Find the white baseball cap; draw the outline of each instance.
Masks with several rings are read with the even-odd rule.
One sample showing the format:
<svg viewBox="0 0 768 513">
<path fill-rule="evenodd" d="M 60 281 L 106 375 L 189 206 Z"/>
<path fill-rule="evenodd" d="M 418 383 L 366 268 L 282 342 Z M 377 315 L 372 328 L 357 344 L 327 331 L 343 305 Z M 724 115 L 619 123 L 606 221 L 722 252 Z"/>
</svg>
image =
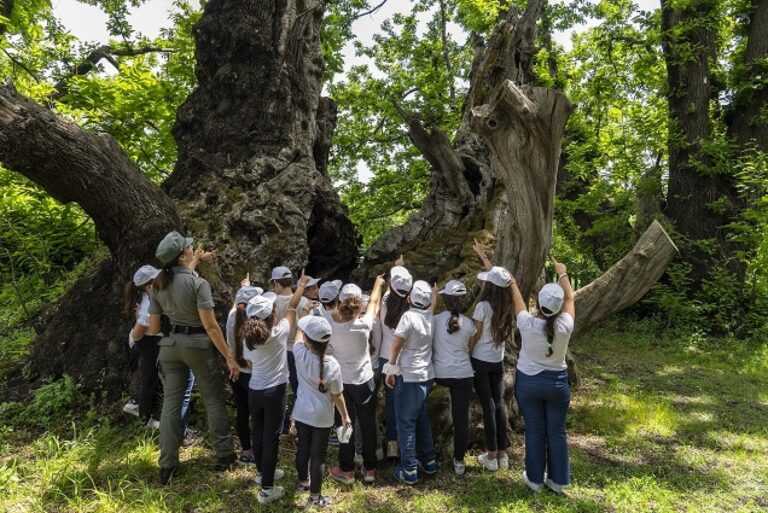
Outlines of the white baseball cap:
<svg viewBox="0 0 768 513">
<path fill-rule="evenodd" d="M 411 304 L 412 304 L 418 308 L 427 308 L 431 303 L 431 287 L 426 281 L 418 280 L 413 285 L 410 295 Z"/>
<path fill-rule="evenodd" d="M 137 270 L 133 277 L 133 281 L 136 286 L 140 287 L 152 280 L 155 279 L 160 272 L 160 270 L 149 265 L 144 265 Z"/>
<path fill-rule="evenodd" d="M 305 287 L 310 287 L 316 285 L 320 280 L 320 278 L 313 278 L 309 276 L 306 276 L 307 280 Z"/>
<path fill-rule="evenodd" d="M 289 268 L 284 266 L 279 266 L 272 269 L 271 276 L 271 280 L 276 280 L 288 278 L 293 278 L 293 274 Z"/>
<path fill-rule="evenodd" d="M 451 280 L 447 282 L 443 288 L 439 293 L 441 294 L 453 296 L 462 296 L 467 294 L 467 290 L 465 285 L 461 281 L 457 280 Z"/>
<path fill-rule="evenodd" d="M 318 294 L 319 300 L 323 303 L 328 303 L 336 299 L 339 293 L 342 283 L 340 280 L 333 280 L 335 281 L 325 282 L 320 286 Z"/>
<path fill-rule="evenodd" d="M 538 295 L 539 305 L 541 308 L 546 309 L 549 313 L 542 311 L 543 315 L 550 317 L 559 313 L 562 308 L 564 301 L 564 291 L 562 287 L 555 283 L 548 283 L 542 287 Z"/>
<path fill-rule="evenodd" d="M 277 294 L 273 291 L 269 291 L 262 294 L 260 294 L 264 297 L 274 302 L 275 300 L 276 302 Z"/>
<path fill-rule="evenodd" d="M 363 293 L 360 287 L 352 283 L 348 283 L 343 286 L 339 294 L 339 300 L 343 301 L 348 298 L 353 297 L 357 297 L 362 298 Z"/>
<path fill-rule="evenodd" d="M 322 343 L 327 343 L 330 339 L 332 334 L 332 330 L 331 326 L 325 318 L 326 317 L 309 315 L 298 320 L 298 327 L 307 337 L 314 341 Z"/>
<path fill-rule="evenodd" d="M 262 320 L 267 318 L 273 313 L 274 299 L 266 296 L 258 295 L 251 298 L 248 302 L 246 308 L 246 313 L 249 318 L 255 317 Z"/>
<path fill-rule="evenodd" d="M 509 287 L 512 281 L 512 277 L 508 271 L 502 267 L 494 266 L 490 271 L 484 272 L 480 272 L 477 276 L 478 279 L 489 282 L 500 287 Z"/>
<path fill-rule="evenodd" d="M 401 297 L 405 297 L 411 289 L 413 285 L 413 279 L 407 268 L 400 266 L 394 266 L 390 272 L 390 287 L 395 293 Z"/>
<path fill-rule="evenodd" d="M 235 303 L 248 303 L 250 299 L 263 293 L 263 289 L 259 287 L 247 285 L 242 287 L 238 290 L 236 294 Z"/>
</svg>

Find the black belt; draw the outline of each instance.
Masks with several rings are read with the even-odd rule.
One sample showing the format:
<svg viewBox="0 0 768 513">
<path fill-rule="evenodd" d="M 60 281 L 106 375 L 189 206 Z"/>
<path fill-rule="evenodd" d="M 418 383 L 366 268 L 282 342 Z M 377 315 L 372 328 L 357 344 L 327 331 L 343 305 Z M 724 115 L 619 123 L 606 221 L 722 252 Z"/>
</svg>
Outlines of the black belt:
<svg viewBox="0 0 768 513">
<path fill-rule="evenodd" d="M 180 333 L 189 335 L 192 334 L 201 334 L 206 333 L 205 327 L 199 326 L 191 326 L 175 325 L 171 325 L 171 333 Z"/>
</svg>

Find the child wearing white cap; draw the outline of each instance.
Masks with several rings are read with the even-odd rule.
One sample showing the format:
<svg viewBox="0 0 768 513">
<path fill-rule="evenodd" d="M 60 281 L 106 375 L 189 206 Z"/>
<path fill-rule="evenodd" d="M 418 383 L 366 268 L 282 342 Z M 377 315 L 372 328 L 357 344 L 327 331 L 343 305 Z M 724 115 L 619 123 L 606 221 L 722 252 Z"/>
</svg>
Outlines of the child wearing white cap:
<svg viewBox="0 0 768 513">
<path fill-rule="evenodd" d="M 566 355 L 570 338 L 574 328 L 575 306 L 573 293 L 564 263 L 554 262 L 554 269 L 558 277 L 558 283 L 547 283 L 539 292 L 537 298 L 537 311 L 535 315 L 529 313 L 525 302 L 514 280 L 512 286 L 517 323 L 522 342 L 517 367 L 515 394 L 525 423 L 525 470 L 522 481 L 534 491 L 540 491 L 544 485 L 559 493 L 570 483 L 570 476 L 568 448 L 565 422 L 570 400 Z"/>
<path fill-rule="evenodd" d="M 327 347 L 332 335 L 332 329 L 326 318 L 315 316 L 308 316 L 299 320 L 294 350 L 297 374 L 300 384 L 293 414 L 296 425 L 298 440 L 296 459 L 296 467 L 300 489 L 309 491 L 308 505 L 324 507 L 330 505 L 330 499 L 321 494 L 322 470 L 326 455 L 329 434 L 334 422 L 334 403 L 341 417 L 343 425 L 348 429 L 352 426 L 342 393 L 344 389 L 340 364 L 332 357 L 325 354 Z"/>
<path fill-rule="evenodd" d="M 237 292 L 234 304 L 227 317 L 225 333 L 230 352 L 234 354 L 239 367 L 240 372 L 237 380 L 231 382 L 236 409 L 236 430 L 241 446 L 241 453 L 238 463 L 255 465 L 256 461 L 252 450 L 249 401 L 249 384 L 251 376 L 251 368 L 243 356 L 244 329 L 247 321 L 246 306 L 250 299 L 263 293 L 263 288 L 250 286 L 250 281 L 247 276 L 241 287 Z"/>
<path fill-rule="evenodd" d="M 384 294 L 379 312 L 377 325 L 374 329 L 375 333 L 372 339 L 374 346 L 374 351 L 378 356 L 379 374 L 382 375 L 383 366 L 389 361 L 396 329 L 403 315 L 409 309 L 408 296 L 413 286 L 413 278 L 404 266 L 402 254 L 390 271 L 389 290 Z M 385 402 L 384 418 L 385 424 L 385 434 L 387 442 L 387 450 L 386 457 L 391 458 L 397 458 L 399 454 L 394 396 L 394 388 L 384 386 Z"/>
<path fill-rule="evenodd" d="M 333 310 L 328 320 L 333 332 L 329 344 L 334 356 L 341 366 L 345 402 L 352 422 L 358 419 L 362 438 L 363 466 L 362 470 L 363 480 L 368 483 L 374 482 L 377 463 L 376 451 L 377 447 L 376 406 L 374 375 L 369 352 L 369 340 L 378 307 L 384 281 L 383 276 L 377 276 L 370 300 L 362 318 L 363 304 L 362 291 L 356 284 L 347 284 L 341 289 L 338 306 Z M 355 430 L 347 443 L 339 444 L 339 466 L 332 468 L 330 472 L 333 479 L 345 484 L 354 483 Z"/>
<path fill-rule="evenodd" d="M 395 476 L 406 484 L 415 484 L 418 480 L 417 471 L 419 467 L 425 474 L 433 474 L 437 472 L 436 455 L 427 408 L 427 398 L 431 390 L 434 377 L 432 358 L 433 335 L 432 330 L 432 311 L 438 290 L 423 281 L 415 281 L 409 296 L 409 302 L 412 306 L 402 317 L 396 329 L 389 360 L 384 369 L 387 387 L 394 388 L 397 430 L 400 454 L 400 464 L 395 469 Z"/>
<path fill-rule="evenodd" d="M 508 459 L 506 451 L 509 444 L 507 414 L 503 395 L 504 359 L 506 342 L 512 339 L 514 332 L 514 316 L 510 288 L 513 276 L 503 267 L 492 267 L 485 254 L 484 248 L 476 240 L 474 248 L 486 267 L 486 271 L 479 273 L 476 277 L 484 284 L 473 314 L 477 331 L 470 342 L 471 363 L 475 372 L 474 386 L 482 407 L 486 452 L 479 455 L 478 460 L 485 469 L 491 471 L 508 468 Z"/>
<path fill-rule="evenodd" d="M 161 271 L 149 265 L 144 265 L 136 271 L 131 281 L 127 283 L 124 289 L 124 312 L 129 315 L 135 313 L 136 320 L 132 329 L 129 333 L 129 345 L 132 351 L 138 352 L 139 358 L 139 384 L 138 401 L 132 400 L 122 409 L 127 413 L 135 415 L 142 419 L 150 427 L 158 427 L 160 423 L 152 418 L 153 403 L 159 382 L 157 368 L 157 360 L 159 352 L 158 343 L 163 334 L 149 332 L 150 319 L 149 315 L 150 293 L 154 279 Z"/>
<path fill-rule="evenodd" d="M 283 487 L 274 485 L 274 481 L 283 477 L 284 472 L 276 468 L 280 436 L 286 407 L 286 385 L 289 377 L 286 355 L 288 338 L 291 330 L 295 329 L 297 315 L 296 311 L 301 299 L 307 278 L 302 274 L 297 286 L 288 303 L 284 317 L 278 320 L 276 311 L 275 294 L 254 295 L 247 303 L 246 312 L 248 319 L 242 331 L 242 337 L 235 334 L 236 340 L 244 339 L 243 358 L 251 362 L 251 375 L 249 383 L 249 407 L 252 419 L 252 447 L 257 469 L 256 481 L 262 486 L 257 500 L 262 504 L 268 504 L 280 498 L 284 493 Z"/>
<path fill-rule="evenodd" d="M 454 472 L 461 477 L 465 471 L 464 457 L 467 449 L 469 438 L 469 409 L 472 392 L 474 372 L 469 356 L 469 343 L 476 330 L 474 323 L 462 313 L 467 309 L 467 289 L 460 280 L 450 280 L 439 293 L 447 309 L 433 318 L 433 363 L 436 384 L 449 388 L 453 429 L 454 449 Z"/>
</svg>

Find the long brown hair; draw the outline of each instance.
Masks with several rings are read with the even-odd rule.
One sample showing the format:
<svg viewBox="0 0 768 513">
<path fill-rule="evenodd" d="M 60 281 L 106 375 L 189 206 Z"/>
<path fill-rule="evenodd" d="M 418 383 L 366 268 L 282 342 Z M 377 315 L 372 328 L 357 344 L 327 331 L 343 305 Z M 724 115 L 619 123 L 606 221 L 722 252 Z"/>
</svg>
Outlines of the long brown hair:
<svg viewBox="0 0 768 513">
<path fill-rule="evenodd" d="M 460 316 L 466 309 L 466 301 L 464 300 L 464 296 L 458 296 L 442 294 L 442 298 L 447 310 L 452 314 L 448 321 L 447 326 L 447 330 L 449 334 L 454 333 L 460 329 L 460 324 L 459 322 Z"/>
<path fill-rule="evenodd" d="M 132 280 L 125 284 L 123 291 L 123 301 L 124 299 L 123 312 L 127 315 L 133 314 L 136 305 L 140 303 L 144 292 L 145 286 L 137 287 Z"/>
<path fill-rule="evenodd" d="M 402 316 L 410 307 L 407 296 L 403 297 L 399 296 L 394 290 L 391 290 L 386 299 L 385 303 L 387 310 L 384 320 L 385 325 L 394 330 L 397 326 Z"/>
<path fill-rule="evenodd" d="M 537 297 L 537 309 L 544 315 L 545 321 L 545 327 L 544 329 L 548 344 L 548 350 L 546 356 L 549 357 L 553 354 L 552 344 L 554 340 L 555 330 L 555 323 L 558 318 L 560 314 L 552 315 L 545 315 L 550 311 L 546 309 L 541 307 Z"/>
<path fill-rule="evenodd" d="M 328 390 L 324 380 L 324 361 L 325 354 L 328 344 L 315 341 L 310 338 L 305 334 L 304 335 L 305 343 L 312 352 L 318 355 L 320 361 L 318 389 L 321 393 L 325 393 Z"/>
<path fill-rule="evenodd" d="M 242 341 L 245 337 L 245 326 L 247 322 L 246 307 L 246 303 L 238 303 L 235 308 L 235 320 L 234 331 L 236 343 L 235 344 L 235 359 L 241 367 L 248 366 L 242 356 Z"/>
<path fill-rule="evenodd" d="M 263 345 L 269 338 L 274 322 L 274 317 L 272 314 L 264 320 L 255 317 L 248 319 L 245 324 L 243 330 L 243 337 L 237 339 L 240 340 L 244 339 L 249 350 L 253 350 L 256 346 Z"/>
<path fill-rule="evenodd" d="M 170 263 L 163 265 L 163 267 L 159 274 L 155 278 L 153 283 L 153 287 L 159 290 L 164 290 L 169 285 L 173 278 L 174 273 L 172 267 L 179 265 L 179 259 L 183 252 L 173 259 Z"/>
<path fill-rule="evenodd" d="M 479 300 L 480 302 L 487 301 L 490 305 L 493 311 L 491 322 L 491 332 L 495 345 L 500 346 L 513 337 L 514 311 L 509 287 L 501 287 L 489 282 L 485 282 Z"/>
<path fill-rule="evenodd" d="M 343 319 L 347 319 L 354 320 L 359 314 L 362 309 L 362 298 L 355 296 L 351 296 L 346 298 L 338 304 L 337 308 Z"/>
</svg>

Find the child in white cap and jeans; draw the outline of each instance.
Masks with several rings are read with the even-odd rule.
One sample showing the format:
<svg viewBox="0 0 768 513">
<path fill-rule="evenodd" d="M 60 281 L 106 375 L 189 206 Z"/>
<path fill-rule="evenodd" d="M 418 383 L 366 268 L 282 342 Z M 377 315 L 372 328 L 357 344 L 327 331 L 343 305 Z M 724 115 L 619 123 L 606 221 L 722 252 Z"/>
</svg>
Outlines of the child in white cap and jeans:
<svg viewBox="0 0 768 513">
<path fill-rule="evenodd" d="M 418 480 L 417 469 L 421 468 L 424 473 L 430 475 L 437 472 L 436 455 L 427 408 L 427 399 L 432 387 L 434 376 L 432 361 L 432 309 L 436 298 L 437 288 L 432 289 L 425 281 L 416 281 L 409 295 L 410 309 L 404 313 L 397 326 L 389 360 L 383 371 L 386 376 L 386 385 L 394 390 L 398 441 L 400 452 L 400 464 L 395 469 L 395 476 L 406 484 L 415 484 Z"/>
<path fill-rule="evenodd" d="M 508 445 L 508 429 L 507 414 L 503 395 L 504 359 L 506 342 L 512 339 L 514 331 L 514 317 L 510 287 L 513 278 L 506 269 L 499 267 L 492 267 L 482 247 L 475 241 L 474 247 L 487 270 L 476 275 L 483 285 L 480 297 L 473 314 L 477 331 L 470 343 L 471 362 L 475 372 L 474 386 L 482 407 L 486 452 L 479 455 L 478 460 L 485 469 L 491 471 L 508 468 L 508 458 L 506 452 Z"/>
<path fill-rule="evenodd" d="M 257 500 L 262 504 L 268 504 L 282 497 L 284 493 L 283 487 L 274 485 L 274 481 L 284 477 L 284 472 L 276 467 L 278 457 L 279 441 L 286 405 L 286 385 L 288 381 L 288 371 L 286 353 L 289 334 L 296 325 L 296 310 L 302 296 L 306 278 L 302 275 L 296 290 L 292 295 L 286 309 L 285 317 L 277 321 L 275 301 L 276 296 L 272 292 L 252 297 L 246 307 L 247 320 L 243 332 L 244 343 L 243 358 L 251 362 L 251 375 L 249 383 L 249 407 L 252 419 L 252 446 L 257 470 L 256 481 L 262 486 Z"/>
<path fill-rule="evenodd" d="M 299 320 L 294 350 L 297 375 L 300 383 L 299 390 L 293 413 L 298 436 L 298 444 L 296 456 L 296 467 L 300 490 L 309 490 L 308 504 L 323 507 L 331 504 L 330 498 L 321 495 L 322 469 L 327 451 L 329 434 L 334 422 L 334 404 L 341 415 L 343 426 L 348 429 L 352 425 L 344 402 L 342 375 L 339 363 L 332 357 L 325 354 L 332 332 L 330 324 L 324 317 L 308 316 Z"/>
<path fill-rule="evenodd" d="M 571 335 L 574 329 L 575 306 L 573 293 L 564 264 L 554 262 L 554 269 L 558 277 L 557 283 L 547 283 L 538 294 L 536 315 L 529 313 L 525 302 L 513 279 L 512 286 L 517 322 L 522 341 L 516 376 L 516 398 L 525 422 L 525 469 L 522 480 L 528 487 L 537 492 L 545 485 L 559 494 L 570 482 L 569 458 L 565 422 L 570 400 L 566 355 Z"/>
</svg>

